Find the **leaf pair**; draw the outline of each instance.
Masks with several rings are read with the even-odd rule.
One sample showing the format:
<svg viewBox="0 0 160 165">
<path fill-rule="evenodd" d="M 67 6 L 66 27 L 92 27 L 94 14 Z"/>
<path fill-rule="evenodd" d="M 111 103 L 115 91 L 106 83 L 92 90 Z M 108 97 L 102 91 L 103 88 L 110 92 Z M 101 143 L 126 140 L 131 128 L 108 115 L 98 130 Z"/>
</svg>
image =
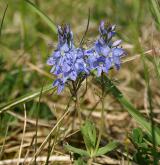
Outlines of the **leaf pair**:
<svg viewBox="0 0 160 165">
<path fill-rule="evenodd" d="M 88 158 L 92 158 L 98 156 L 100 156 L 109 152 L 113 150 L 118 147 L 118 143 L 116 142 L 110 142 L 105 146 L 97 149 L 99 150 L 96 150 L 96 145 L 97 141 L 96 134 L 96 129 L 93 123 L 89 121 L 86 121 L 82 127 L 81 128 L 81 132 L 83 136 L 84 141 L 86 148 L 86 150 L 81 149 L 74 147 L 68 144 L 64 146 L 67 150 L 80 155 L 82 157 L 84 156 Z"/>
</svg>

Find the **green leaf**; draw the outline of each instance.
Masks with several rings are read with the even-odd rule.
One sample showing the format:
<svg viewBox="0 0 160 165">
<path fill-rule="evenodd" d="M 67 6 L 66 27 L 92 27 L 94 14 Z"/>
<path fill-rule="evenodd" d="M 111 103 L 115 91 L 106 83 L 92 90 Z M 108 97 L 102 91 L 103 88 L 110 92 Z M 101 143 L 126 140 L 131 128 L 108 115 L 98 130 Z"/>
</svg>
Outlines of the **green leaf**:
<svg viewBox="0 0 160 165">
<path fill-rule="evenodd" d="M 155 21 L 157 24 L 159 28 L 160 31 L 160 3 L 159 5 L 158 0 L 149 0 L 148 3 L 149 1 L 149 6 L 154 19 L 155 19 Z"/>
<path fill-rule="evenodd" d="M 41 88 L 31 93 L 29 93 L 23 96 L 12 101 L 1 107 L 0 108 L 0 114 L 7 110 L 12 108 L 16 106 L 25 102 L 27 102 L 37 97 L 41 94 Z M 55 87 L 54 89 L 52 84 L 51 84 L 44 86 L 44 87 L 42 91 L 42 94 L 44 94 L 50 91 L 50 90 L 54 90 L 55 92 Z"/>
<path fill-rule="evenodd" d="M 25 0 L 25 1 L 35 13 L 37 13 L 48 25 L 52 30 L 54 33 L 57 33 L 57 29 L 53 21 L 42 11 L 34 4 L 28 0 Z"/>
<path fill-rule="evenodd" d="M 87 151 L 85 151 L 85 150 L 74 147 L 68 144 L 64 146 L 67 150 L 71 152 L 76 153 L 82 156 L 86 156 L 89 157 L 89 153 L 88 155 Z"/>
<path fill-rule="evenodd" d="M 79 159 L 74 161 L 74 165 L 88 165 L 81 159 L 83 158 L 77 158 Z"/>
<path fill-rule="evenodd" d="M 151 123 L 145 119 L 137 109 L 127 100 L 123 97 L 120 99 L 119 100 L 120 102 L 126 109 L 131 115 L 140 125 L 141 127 L 145 129 L 150 136 L 152 136 L 152 132 Z M 160 146 L 160 130 L 159 128 L 155 126 L 154 130 L 155 132 L 155 137 L 156 141 Z"/>
<path fill-rule="evenodd" d="M 122 105 L 123 105 L 130 115 L 135 119 L 137 123 L 139 123 L 141 127 L 145 129 L 149 135 L 150 136 L 152 136 L 152 132 L 151 123 L 147 120 L 143 116 L 129 101 L 125 98 L 121 92 L 113 83 L 109 78 L 105 76 L 104 78 L 106 90 L 107 92 L 110 91 L 113 95 L 121 104 Z M 155 132 L 155 138 L 158 145 L 160 145 L 160 130 L 159 128 L 155 126 L 154 130 Z M 99 79 L 101 78 L 97 78 L 96 80 L 97 84 L 99 84 L 101 80 Z"/>
<path fill-rule="evenodd" d="M 143 133 L 141 129 L 142 128 L 135 128 L 134 130 L 133 128 L 132 135 L 132 139 L 135 143 L 139 144 L 142 143 L 143 137 Z"/>
<path fill-rule="evenodd" d="M 105 146 L 98 149 L 98 150 L 95 154 L 95 156 L 100 156 L 105 154 L 113 150 L 118 147 L 118 143 L 116 142 L 111 142 L 109 143 Z"/>
<path fill-rule="evenodd" d="M 81 131 L 83 135 L 83 137 L 87 150 L 91 151 L 91 150 L 95 148 L 96 144 L 96 131 L 95 127 L 93 123 L 89 121 L 86 121 L 82 127 L 81 126 Z"/>
</svg>

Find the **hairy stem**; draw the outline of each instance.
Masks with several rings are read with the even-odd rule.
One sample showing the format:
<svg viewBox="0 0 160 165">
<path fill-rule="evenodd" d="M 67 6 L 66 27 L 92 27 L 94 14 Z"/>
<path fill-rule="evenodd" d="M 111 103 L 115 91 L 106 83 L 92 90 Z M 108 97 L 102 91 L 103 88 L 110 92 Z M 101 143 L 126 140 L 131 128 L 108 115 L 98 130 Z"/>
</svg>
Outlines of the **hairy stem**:
<svg viewBox="0 0 160 165">
<path fill-rule="evenodd" d="M 75 107 L 78 113 L 78 117 L 80 122 L 80 126 L 82 123 L 82 119 L 80 106 L 79 99 L 78 95 L 76 93 L 76 98 Z"/>
<path fill-rule="evenodd" d="M 97 153 L 98 147 L 99 147 L 102 136 L 104 124 L 104 103 L 105 93 L 104 86 L 105 88 L 104 84 L 105 86 L 104 81 L 104 74 L 102 71 L 101 78 L 101 88 L 102 92 L 100 93 L 102 93 L 101 100 L 101 106 L 102 104 L 101 113 L 101 121 L 100 125 L 101 123 L 100 128 L 98 138 L 96 146 L 96 150 L 95 150 Z"/>
<path fill-rule="evenodd" d="M 80 126 L 82 123 L 82 118 L 81 114 L 80 105 L 78 94 L 78 91 L 79 87 L 77 88 L 78 83 L 77 83 L 73 81 L 72 80 L 73 92 L 74 90 L 73 94 L 74 93 L 73 97 L 75 104 L 75 110 L 78 114 L 78 119 L 79 117 Z"/>
</svg>

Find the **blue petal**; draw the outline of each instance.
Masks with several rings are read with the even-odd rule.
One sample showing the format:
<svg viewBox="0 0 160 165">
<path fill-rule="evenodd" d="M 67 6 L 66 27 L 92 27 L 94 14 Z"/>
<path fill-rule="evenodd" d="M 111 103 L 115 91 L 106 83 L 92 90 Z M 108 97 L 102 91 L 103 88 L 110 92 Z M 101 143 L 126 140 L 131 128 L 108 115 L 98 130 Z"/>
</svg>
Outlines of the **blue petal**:
<svg viewBox="0 0 160 165">
<path fill-rule="evenodd" d="M 115 48 L 111 51 L 113 51 L 113 56 L 119 56 L 119 57 L 123 55 L 124 54 L 124 50 L 121 48 Z"/>
<path fill-rule="evenodd" d="M 71 71 L 70 75 L 69 76 L 71 80 L 75 81 L 77 77 L 77 73 L 75 71 Z"/>
<path fill-rule="evenodd" d="M 97 62 L 100 63 L 105 63 L 106 58 L 103 56 L 99 56 L 101 57 L 97 58 Z"/>
<path fill-rule="evenodd" d="M 103 67 L 103 71 L 106 73 L 108 73 L 109 69 L 108 70 L 108 65 L 107 67 Z"/>
<path fill-rule="evenodd" d="M 61 52 L 63 53 L 64 52 L 68 52 L 69 51 L 69 47 L 67 43 L 65 43 L 61 48 Z M 62 53 L 62 55 L 63 55 L 63 54 Z"/>
<path fill-rule="evenodd" d="M 47 60 L 47 64 L 51 66 L 55 64 L 55 61 L 52 56 L 48 58 L 50 59 Z"/>
<path fill-rule="evenodd" d="M 107 46 L 105 46 L 101 48 L 101 51 L 104 56 L 108 56 L 108 55 L 110 52 L 110 48 Z"/>
<path fill-rule="evenodd" d="M 60 84 L 58 85 L 57 94 L 60 94 L 64 88 L 65 85 L 64 84 Z"/>
<path fill-rule="evenodd" d="M 53 88 L 55 86 L 59 87 L 57 88 L 57 92 L 59 95 L 64 88 L 65 84 L 62 79 L 58 79 L 60 78 L 56 79 L 53 83 Z"/>
<path fill-rule="evenodd" d="M 107 71 L 112 67 L 112 63 L 110 59 L 107 58 L 105 62 L 105 70 Z"/>
<path fill-rule="evenodd" d="M 103 35 L 107 34 L 107 30 L 105 29 L 105 25 L 104 21 L 101 21 L 99 28 L 99 32 Z"/>
<path fill-rule="evenodd" d="M 95 50 L 98 54 L 102 54 L 102 45 L 98 40 L 95 44 Z"/>
<path fill-rule="evenodd" d="M 55 75 L 58 75 L 62 73 L 62 70 L 60 66 L 56 66 L 54 72 Z"/>
<path fill-rule="evenodd" d="M 71 66 L 66 63 L 63 63 L 62 70 L 64 72 L 69 72 L 71 68 Z"/>
<path fill-rule="evenodd" d="M 84 55 L 89 56 L 93 55 L 94 53 L 94 49 L 92 48 L 93 49 L 86 50 L 84 51 Z"/>
<path fill-rule="evenodd" d="M 83 58 L 84 56 L 84 51 L 82 49 L 78 48 L 77 49 L 77 58 Z"/>
<path fill-rule="evenodd" d="M 92 56 L 88 58 L 87 61 L 88 66 L 89 64 L 89 68 L 90 70 L 94 69 L 94 68 L 96 64 L 95 64 L 97 60 L 94 56 Z M 98 64 L 97 63 L 97 65 L 98 65 Z"/>
<path fill-rule="evenodd" d="M 114 63 L 117 70 L 121 69 L 120 68 L 120 59 L 121 58 L 117 57 L 112 58 L 114 59 Z"/>
<path fill-rule="evenodd" d="M 58 86 L 59 82 L 59 79 L 56 79 L 53 83 L 53 87 L 56 86 Z"/>
<path fill-rule="evenodd" d="M 53 54 L 53 57 L 56 59 L 60 57 L 61 55 L 60 51 L 59 50 L 55 50 Z"/>
<path fill-rule="evenodd" d="M 113 42 L 112 46 L 115 47 L 119 46 L 122 42 L 122 40 L 118 40 L 114 42 Z"/>
<path fill-rule="evenodd" d="M 116 32 L 112 31 L 108 33 L 107 38 L 109 40 L 116 34 L 114 33 Z"/>
</svg>

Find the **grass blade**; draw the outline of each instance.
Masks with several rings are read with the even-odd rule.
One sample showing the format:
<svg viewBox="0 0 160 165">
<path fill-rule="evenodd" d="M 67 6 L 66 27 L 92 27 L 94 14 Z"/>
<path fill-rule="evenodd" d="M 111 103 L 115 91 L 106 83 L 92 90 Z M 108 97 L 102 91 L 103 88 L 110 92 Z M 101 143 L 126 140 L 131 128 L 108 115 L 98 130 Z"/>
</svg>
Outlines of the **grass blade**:
<svg viewBox="0 0 160 165">
<path fill-rule="evenodd" d="M 38 133 L 38 117 L 40 109 L 40 104 L 42 93 L 44 86 L 44 81 L 40 92 L 39 99 L 37 107 L 36 120 L 36 127 L 35 131 L 36 129 L 35 138 L 35 143 L 34 148 L 35 146 L 34 150 L 35 148 L 35 154 L 37 151 L 37 141 L 38 135 L 37 137 Z M 37 158 L 35 155 L 35 160 L 34 161 L 36 165 L 36 160 Z"/>
<path fill-rule="evenodd" d="M 147 131 L 150 136 L 152 136 L 152 132 L 151 123 L 144 118 L 141 114 L 128 100 L 123 97 L 118 99 L 120 103 L 124 106 L 131 115 L 141 126 L 142 127 Z M 158 127 L 154 127 L 155 133 L 155 138 L 158 144 L 160 145 L 160 131 Z"/>
<path fill-rule="evenodd" d="M 88 152 L 82 149 L 76 148 L 68 144 L 63 147 L 67 148 L 65 149 L 71 152 L 76 153 L 82 156 L 89 156 L 89 154 L 87 153 Z"/>
<path fill-rule="evenodd" d="M 48 25 L 52 30 L 54 33 L 57 33 L 57 29 L 53 21 L 42 11 L 33 3 L 28 0 L 25 0 L 25 1 L 35 13 L 37 13 Z"/>
<path fill-rule="evenodd" d="M 2 20 L 0 26 L 0 37 L 1 39 L 2 32 L 2 28 L 5 16 L 8 8 L 8 4 L 7 4 L 5 9 L 4 12 L 3 17 L 2 15 Z"/>
<path fill-rule="evenodd" d="M 5 105 L 1 107 L 0 108 L 0 114 L 7 110 L 12 108 L 16 106 L 25 102 L 27 102 L 39 96 L 41 93 L 44 94 L 50 91 L 50 90 L 54 90 L 55 92 L 55 88 L 53 88 L 52 84 L 51 84 L 44 86 L 44 87 L 42 91 L 41 92 L 41 88 L 37 90 L 36 91 L 23 96 L 10 102 Z"/>
<path fill-rule="evenodd" d="M 156 0 L 149 0 L 149 6 L 152 14 L 155 19 L 155 21 L 157 24 L 160 30 L 160 5 L 158 1 Z"/>
</svg>

